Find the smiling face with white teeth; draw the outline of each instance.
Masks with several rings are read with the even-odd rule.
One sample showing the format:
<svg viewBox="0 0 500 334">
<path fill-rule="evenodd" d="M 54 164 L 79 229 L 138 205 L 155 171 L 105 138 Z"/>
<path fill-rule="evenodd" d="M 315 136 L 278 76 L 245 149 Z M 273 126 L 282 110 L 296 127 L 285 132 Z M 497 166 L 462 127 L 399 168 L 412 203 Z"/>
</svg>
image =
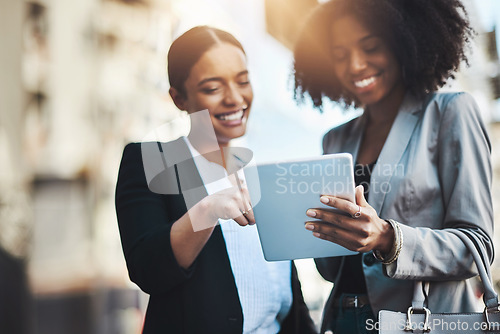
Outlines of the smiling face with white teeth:
<svg viewBox="0 0 500 334">
<path fill-rule="evenodd" d="M 405 90 L 399 63 L 387 42 L 371 31 L 352 15 L 346 15 L 335 20 L 331 27 L 330 33 L 331 41 L 331 51 L 333 62 L 334 74 L 346 91 L 353 95 L 365 106 L 374 107 L 378 105 L 395 104 L 399 103 L 404 94 Z"/>
<path fill-rule="evenodd" d="M 220 146 L 226 146 L 229 141 L 245 134 L 247 121 L 253 97 L 253 93 L 247 68 L 245 54 L 237 47 L 228 43 L 222 42 L 216 44 L 205 52 L 193 66 L 185 83 L 185 97 L 174 93 L 174 100 L 179 108 L 190 113 L 208 109 L 210 113 L 212 123 Z"/>
</svg>

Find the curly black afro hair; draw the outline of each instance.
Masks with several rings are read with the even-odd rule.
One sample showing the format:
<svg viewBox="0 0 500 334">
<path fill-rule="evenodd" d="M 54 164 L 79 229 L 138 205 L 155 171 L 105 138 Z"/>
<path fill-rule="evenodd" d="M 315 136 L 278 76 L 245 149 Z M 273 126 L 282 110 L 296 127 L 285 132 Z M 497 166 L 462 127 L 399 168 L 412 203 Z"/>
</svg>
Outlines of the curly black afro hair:
<svg viewBox="0 0 500 334">
<path fill-rule="evenodd" d="M 329 49 L 332 42 L 329 33 L 332 22 L 337 17 L 350 14 L 356 17 L 387 42 L 402 68 L 403 79 L 407 89 L 418 96 L 435 90 L 444 85 L 447 79 L 452 78 L 463 60 L 468 66 L 466 49 L 474 32 L 470 26 L 465 8 L 459 0 L 331 0 L 318 6 L 309 17 L 300 35 L 294 51 L 295 99 L 300 102 L 304 100 L 305 94 L 309 95 L 315 106 L 321 110 L 323 96 L 347 106 L 360 106 L 355 97 L 343 90 L 334 73 Z"/>
</svg>

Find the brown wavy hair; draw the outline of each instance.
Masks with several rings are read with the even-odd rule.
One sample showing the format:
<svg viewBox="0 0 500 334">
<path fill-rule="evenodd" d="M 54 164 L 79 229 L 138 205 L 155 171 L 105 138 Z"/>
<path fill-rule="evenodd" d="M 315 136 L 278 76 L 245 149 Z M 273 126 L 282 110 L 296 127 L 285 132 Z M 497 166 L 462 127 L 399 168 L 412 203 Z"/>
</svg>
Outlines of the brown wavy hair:
<svg viewBox="0 0 500 334">
<path fill-rule="evenodd" d="M 203 54 L 215 45 L 224 42 L 231 44 L 239 48 L 245 55 L 245 52 L 240 42 L 234 36 L 227 32 L 219 29 L 207 26 L 196 26 L 175 39 L 169 50 L 167 60 L 167 69 L 170 86 L 174 88 L 185 98 L 186 92 L 184 84 L 187 79 L 194 64 L 200 59 Z"/>
</svg>

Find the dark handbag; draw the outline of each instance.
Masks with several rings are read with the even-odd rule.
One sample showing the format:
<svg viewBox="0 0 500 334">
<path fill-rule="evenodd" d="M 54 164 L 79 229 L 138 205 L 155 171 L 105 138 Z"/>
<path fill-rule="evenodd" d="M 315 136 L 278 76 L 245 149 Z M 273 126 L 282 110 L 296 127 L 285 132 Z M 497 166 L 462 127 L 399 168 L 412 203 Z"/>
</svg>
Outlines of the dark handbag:
<svg viewBox="0 0 500 334">
<path fill-rule="evenodd" d="M 414 296 L 412 304 L 406 313 L 383 310 L 379 311 L 379 334 L 398 334 L 421 333 L 441 334 L 460 333 L 474 334 L 475 333 L 500 333 L 500 313 L 497 293 L 495 292 L 491 282 L 491 277 L 489 261 L 483 246 L 480 242 L 473 242 L 470 238 L 474 239 L 473 235 L 460 230 L 450 230 L 450 232 L 458 236 L 468 248 L 472 255 L 480 276 L 484 289 L 483 299 L 485 306 L 484 312 L 478 313 L 443 313 L 433 314 L 425 305 L 425 292 L 428 291 L 428 284 L 418 281 L 415 284 Z"/>
</svg>

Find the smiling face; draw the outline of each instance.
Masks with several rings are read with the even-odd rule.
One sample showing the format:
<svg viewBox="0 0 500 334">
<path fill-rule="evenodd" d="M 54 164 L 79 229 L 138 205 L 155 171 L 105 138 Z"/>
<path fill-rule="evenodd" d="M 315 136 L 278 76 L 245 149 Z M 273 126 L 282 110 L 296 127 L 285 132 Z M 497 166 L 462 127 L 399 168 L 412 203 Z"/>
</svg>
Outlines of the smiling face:
<svg viewBox="0 0 500 334">
<path fill-rule="evenodd" d="M 397 101 L 405 91 L 399 64 L 394 54 L 390 49 L 388 43 L 365 27 L 361 22 L 351 15 L 347 15 L 336 20 L 331 27 L 331 51 L 333 62 L 334 73 L 345 90 L 356 97 L 364 106 L 373 106 L 385 101 L 393 99 Z"/>
<path fill-rule="evenodd" d="M 226 144 L 230 140 L 244 135 L 253 95 L 248 73 L 245 54 L 237 47 L 231 44 L 223 42 L 216 44 L 204 53 L 191 69 L 190 73 L 185 83 L 186 97 L 172 95 L 178 107 L 191 113 L 208 109 L 219 144 Z"/>
</svg>

